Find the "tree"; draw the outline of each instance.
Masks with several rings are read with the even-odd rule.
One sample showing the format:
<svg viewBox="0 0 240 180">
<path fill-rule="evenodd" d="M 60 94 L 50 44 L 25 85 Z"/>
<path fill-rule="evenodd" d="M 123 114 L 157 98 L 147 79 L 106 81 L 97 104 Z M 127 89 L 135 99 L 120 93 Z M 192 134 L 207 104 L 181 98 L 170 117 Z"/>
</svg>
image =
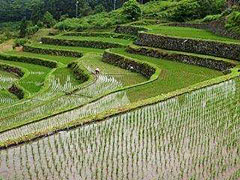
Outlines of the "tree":
<svg viewBox="0 0 240 180">
<path fill-rule="evenodd" d="M 20 38 L 24 38 L 26 36 L 27 32 L 27 23 L 26 18 L 22 18 L 24 19 L 22 20 L 20 26 L 20 30 L 19 34 Z"/>
<path fill-rule="evenodd" d="M 54 19 L 51 13 L 47 11 L 44 15 L 43 19 L 42 20 L 43 23 L 45 27 L 49 28 L 54 26 L 56 24 L 56 20 Z"/>
<path fill-rule="evenodd" d="M 141 10 L 137 1 L 135 0 L 131 0 L 127 1 L 125 4 L 124 2 L 123 9 L 123 14 L 129 19 L 134 20 L 138 20 L 141 15 Z"/>
</svg>

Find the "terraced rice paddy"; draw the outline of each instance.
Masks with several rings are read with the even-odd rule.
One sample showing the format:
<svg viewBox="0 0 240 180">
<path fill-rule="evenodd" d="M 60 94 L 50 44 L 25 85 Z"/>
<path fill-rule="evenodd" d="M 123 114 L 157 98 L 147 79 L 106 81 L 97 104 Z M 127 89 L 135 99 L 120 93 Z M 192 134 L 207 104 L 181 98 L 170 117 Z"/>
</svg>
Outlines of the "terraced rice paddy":
<svg viewBox="0 0 240 180">
<path fill-rule="evenodd" d="M 127 45 L 132 42 L 130 40 L 115 38 L 98 37 L 89 37 L 73 36 L 58 36 L 60 37 L 56 37 L 60 39 L 73 40 L 77 40 L 92 41 L 110 42 L 117 43 L 124 45 Z"/>
<path fill-rule="evenodd" d="M 162 58 L 156 58 L 127 52 L 126 47 L 133 42 L 128 34 L 98 33 L 86 34 L 67 34 L 48 37 L 57 40 L 61 44 L 33 42 L 29 44 L 30 50 L 5 52 L 2 56 L 11 56 L 11 60 L 0 60 L 0 63 L 7 64 L 20 68 L 24 71 L 24 76 L 20 78 L 6 71 L 0 71 L 0 177 L 11 180 L 16 179 L 24 180 L 47 179 L 109 179 L 113 180 L 126 179 L 132 180 L 145 179 L 238 179 L 240 174 L 240 134 L 238 130 L 240 126 L 240 95 L 239 62 L 231 60 L 227 60 L 219 57 L 208 57 L 215 61 L 228 62 L 234 67 L 226 70 L 228 74 L 208 68 Z M 7 91 L 15 83 L 23 90 L 25 97 L 19 101 L 14 94 Z M 86 46 L 61 43 L 65 40 L 87 42 Z M 207 56 L 199 54 L 179 52 L 189 57 L 195 55 L 203 59 Z M 105 45 L 115 47 L 106 51 L 101 45 L 101 41 Z M 96 68 L 100 68 L 100 74 L 95 74 Z M 107 52 L 111 55 L 109 59 L 105 59 Z M 20 62 L 15 59 L 22 59 L 27 62 Z M 116 49 L 115 44 L 122 45 Z"/>
<path fill-rule="evenodd" d="M 13 74 L 0 70 L 0 79 L 1 83 L 0 86 L 0 90 L 7 89 L 9 88 L 11 84 L 18 80 L 18 77 L 17 77 Z"/>
<path fill-rule="evenodd" d="M 111 118 L 104 122 L 78 128 L 68 132 L 64 132 L 24 145 L 1 152 L 1 167 L 3 177 L 9 179 L 21 178 L 30 179 L 67 179 L 195 179 L 226 179 L 234 176 L 239 169 L 239 134 L 238 132 L 240 116 L 239 117 L 240 106 L 235 107 L 229 105 L 238 103 L 240 99 L 239 92 L 240 83 L 239 80 L 232 80 L 227 82 L 194 92 L 134 111 Z"/>
<path fill-rule="evenodd" d="M 146 27 L 151 30 L 149 30 L 150 33 L 159 34 L 170 36 L 180 37 L 187 38 L 201 39 L 208 40 L 219 41 L 229 43 L 235 43 L 239 44 L 240 42 L 240 41 L 235 39 L 219 36 L 212 33 L 208 31 L 202 29 L 198 29 L 186 27 L 164 26 L 166 25 L 151 25 Z"/>
<path fill-rule="evenodd" d="M 0 70 L 0 106 L 4 105 L 5 104 L 9 104 L 14 103 L 17 99 L 17 98 L 10 94 L 7 90 L 7 89 L 11 87 L 11 83 L 12 84 L 17 81 L 18 81 L 18 77 L 15 77 L 17 76 L 10 73 L 3 71 Z"/>
</svg>

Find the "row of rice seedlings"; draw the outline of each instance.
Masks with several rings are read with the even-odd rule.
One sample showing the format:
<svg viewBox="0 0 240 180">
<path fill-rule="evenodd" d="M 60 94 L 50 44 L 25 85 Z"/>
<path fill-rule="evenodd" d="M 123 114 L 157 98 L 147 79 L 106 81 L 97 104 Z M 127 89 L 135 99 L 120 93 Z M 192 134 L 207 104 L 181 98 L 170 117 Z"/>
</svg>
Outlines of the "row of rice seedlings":
<svg viewBox="0 0 240 180">
<path fill-rule="evenodd" d="M 103 94 L 105 91 L 109 91 L 118 88 L 116 87 L 121 87 L 121 83 L 120 83 L 113 78 L 109 78 L 108 76 L 103 75 L 99 75 L 97 81 L 93 84 L 79 91 L 75 94 L 71 96 L 63 96 L 59 98 L 53 100 L 47 103 L 45 103 L 40 106 L 38 106 L 27 111 L 23 111 L 23 112 L 14 116 L 5 117 L 5 118 L 0 121 L 0 130 L 4 130 L 9 127 L 11 127 L 12 124 L 24 122 L 28 122 L 42 118 L 52 114 L 57 111 L 65 110 L 71 108 L 82 105 L 87 102 L 89 101 L 96 96 Z M 57 93 L 55 89 L 57 88 L 60 89 L 64 89 L 65 85 L 68 86 L 69 82 L 70 81 L 65 81 L 67 82 L 63 84 L 59 83 L 55 83 L 60 81 L 59 80 L 55 80 L 53 84 L 52 89 L 47 93 L 48 95 L 46 96 L 49 96 Z M 40 96 L 38 100 L 42 100 Z M 46 95 L 45 93 L 43 96 Z"/>
<path fill-rule="evenodd" d="M 18 80 L 18 78 L 17 77 L 13 77 L 5 76 L 2 74 L 0 74 L 0 90 L 6 89 L 10 88 L 12 84 Z"/>
<path fill-rule="evenodd" d="M 12 84 L 18 80 L 19 80 L 19 78 L 12 74 L 0 70 L 0 106 L 3 106 L 11 104 L 17 101 L 17 97 L 14 97 L 16 96 L 10 94 L 7 90 L 8 89 L 12 86 Z"/>
<path fill-rule="evenodd" d="M 14 95 L 10 93 L 6 90 L 0 90 L 0 107 L 3 106 L 9 105 L 18 101 L 18 98 Z"/>
<path fill-rule="evenodd" d="M 5 109 L 1 109 L 0 112 L 1 117 L 5 117 L 10 114 L 10 115 L 19 111 L 23 111 L 26 108 L 32 107 L 37 104 L 42 103 L 47 100 L 57 95 L 56 91 L 57 92 L 61 93 L 70 91 L 72 89 L 67 89 L 68 87 L 72 88 L 75 86 L 72 86 L 68 80 L 64 83 L 60 83 L 60 81 L 63 82 L 63 81 L 53 76 L 51 80 L 50 89 L 49 87 L 48 91 L 33 98 L 34 99 L 27 100 L 20 104 L 15 106 L 12 106 L 10 110 L 8 109 L 10 108 Z M 121 84 L 119 83 L 114 79 L 110 77 L 110 78 L 104 75 L 100 75 L 96 83 L 89 87 L 85 90 L 81 90 L 84 91 L 79 94 L 85 94 L 83 93 L 85 92 L 91 95 L 99 93 L 101 93 L 106 89 L 110 90 L 112 88 L 116 88 L 121 86 Z M 103 89 L 102 91 L 98 90 L 102 88 Z"/>
<path fill-rule="evenodd" d="M 119 92 L 107 96 L 95 102 L 91 103 L 88 104 L 80 108 L 76 109 L 51 117 L 48 118 L 41 121 L 37 122 L 14 129 L 4 132 L 0 134 L 0 142 L 4 142 L 9 140 L 13 140 L 20 137 L 26 136 L 29 134 L 53 129 L 55 127 L 63 125 L 72 121 L 79 120 L 91 115 L 95 115 L 104 111 L 108 110 L 112 108 L 116 108 L 121 107 L 127 104 L 129 104 L 129 101 L 125 92 Z M 69 99 L 65 99 L 66 101 Z"/>
<path fill-rule="evenodd" d="M 82 95 L 90 97 L 94 97 L 98 96 L 107 92 L 109 92 L 118 88 L 122 87 L 122 83 L 117 81 L 114 77 L 106 75 L 98 75 L 96 82 L 90 86 L 77 92 L 76 94 Z"/>
<path fill-rule="evenodd" d="M 240 151 L 239 140 L 240 134 L 239 130 L 240 124 L 240 108 L 239 104 L 240 98 L 240 81 L 233 80 L 200 90 L 153 105 L 148 106 L 137 110 L 113 117 L 103 122 L 81 127 L 71 131 L 59 133 L 37 141 L 9 149 L 0 151 L 0 175 L 7 179 L 82 179 L 86 180 L 97 179 L 110 180 L 159 179 L 227 179 L 240 169 Z"/>
</svg>

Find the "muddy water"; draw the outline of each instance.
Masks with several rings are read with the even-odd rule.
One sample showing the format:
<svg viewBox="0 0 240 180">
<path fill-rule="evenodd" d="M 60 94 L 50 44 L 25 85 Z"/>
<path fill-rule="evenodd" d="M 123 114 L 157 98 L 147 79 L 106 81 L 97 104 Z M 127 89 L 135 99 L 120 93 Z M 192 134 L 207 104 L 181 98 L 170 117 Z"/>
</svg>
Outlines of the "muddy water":
<svg viewBox="0 0 240 180">
<path fill-rule="evenodd" d="M 175 98 L 109 119 L 103 122 L 83 127 L 67 132 L 63 132 L 34 142 L 9 149 L 0 152 L 0 175 L 5 179 L 32 180 L 53 179 L 63 179 L 80 180 L 82 179 L 125 180 L 180 179 L 228 179 L 233 176 L 240 168 L 239 164 L 240 160 L 239 138 L 240 134 L 240 80 L 236 79 L 203 89 Z"/>
</svg>

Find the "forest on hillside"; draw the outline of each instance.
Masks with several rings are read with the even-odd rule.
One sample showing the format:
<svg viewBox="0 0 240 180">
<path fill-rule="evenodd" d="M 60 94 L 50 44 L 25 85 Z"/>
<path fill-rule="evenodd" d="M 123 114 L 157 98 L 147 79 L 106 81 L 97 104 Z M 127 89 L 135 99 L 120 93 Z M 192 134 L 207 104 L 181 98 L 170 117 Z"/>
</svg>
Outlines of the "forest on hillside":
<svg viewBox="0 0 240 180">
<path fill-rule="evenodd" d="M 1 0 L 0 7 L 0 22 L 7 21 L 18 21 L 25 17 L 32 20 L 36 22 L 41 20 L 43 14 L 44 14 L 48 11 L 53 15 L 55 19 L 59 19 L 63 16 L 72 17 L 76 17 L 76 16 L 80 17 L 105 11 L 110 11 L 118 8 L 122 6 L 122 4 L 127 0 Z M 142 2 L 146 2 L 143 0 L 139 1 Z"/>
<path fill-rule="evenodd" d="M 238 32 L 239 32 L 240 19 L 239 0 L 0 0 L 0 32 L 2 32 L 2 36 L 0 36 L 0 42 L 9 39 L 17 37 L 24 37 L 35 34 L 37 32 L 42 28 L 53 28 L 60 30 L 71 30 L 82 31 L 88 29 L 99 29 L 110 28 L 117 25 L 128 23 L 142 19 L 153 19 L 162 21 L 173 22 L 201 21 L 206 22 L 221 20 L 226 23 L 226 27 Z"/>
</svg>

